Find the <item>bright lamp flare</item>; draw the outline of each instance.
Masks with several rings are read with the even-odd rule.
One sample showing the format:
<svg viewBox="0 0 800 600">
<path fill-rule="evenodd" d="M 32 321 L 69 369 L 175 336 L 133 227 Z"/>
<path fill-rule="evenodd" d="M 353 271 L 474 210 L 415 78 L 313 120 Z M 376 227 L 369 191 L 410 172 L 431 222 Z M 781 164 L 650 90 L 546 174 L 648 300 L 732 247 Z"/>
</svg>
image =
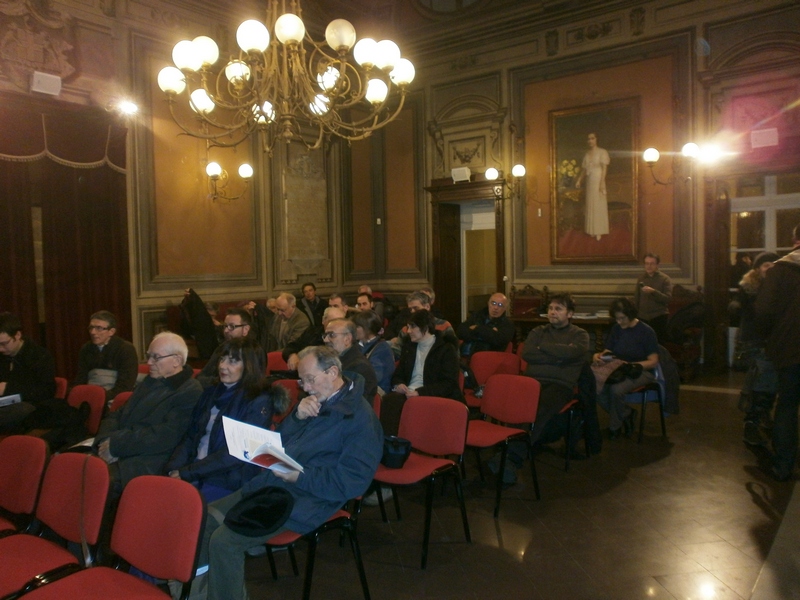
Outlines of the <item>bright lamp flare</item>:
<svg viewBox="0 0 800 600">
<path fill-rule="evenodd" d="M 388 87 L 386 83 L 379 79 L 372 79 L 368 82 L 366 98 L 371 104 L 379 104 L 385 101 L 388 94 Z"/>
<path fill-rule="evenodd" d="M 250 79 L 250 70 L 246 63 L 239 60 L 235 60 L 228 63 L 225 68 L 225 75 L 230 82 L 234 84 L 241 84 Z"/>
<path fill-rule="evenodd" d="M 682 149 L 682 155 L 689 158 L 697 158 L 700 154 L 700 147 L 696 143 L 690 142 L 684 145 Z"/>
<path fill-rule="evenodd" d="M 656 148 L 650 147 L 645 150 L 642 155 L 643 159 L 648 165 L 655 164 L 660 158 L 660 152 Z"/>
<path fill-rule="evenodd" d="M 202 66 L 202 60 L 200 56 L 196 51 L 192 41 L 188 40 L 182 40 L 175 45 L 172 54 L 173 61 L 178 69 L 182 70 L 195 71 L 199 70 Z"/>
<path fill-rule="evenodd" d="M 248 179 L 252 177 L 254 172 L 252 166 L 244 162 L 238 169 L 239 176 L 244 179 Z"/>
<path fill-rule="evenodd" d="M 236 35 L 237 43 L 244 52 L 264 52 L 269 45 L 270 39 L 270 35 L 266 26 L 262 23 L 256 20 L 246 20 L 238 27 Z"/>
<path fill-rule="evenodd" d="M 190 105 L 193 110 L 198 113 L 205 114 L 214 110 L 215 104 L 211 98 L 204 89 L 197 89 L 190 94 Z"/>
<path fill-rule="evenodd" d="M 484 174 L 486 180 L 491 181 L 492 181 L 496 180 L 499 176 L 499 172 L 496 168 L 492 167 L 491 167 L 487 169 L 486 170 Z"/>
<path fill-rule="evenodd" d="M 222 167 L 216 162 L 209 162 L 206 167 L 206 173 L 210 178 L 215 179 L 220 177 L 222 173 Z"/>
<path fill-rule="evenodd" d="M 377 51 L 377 42 L 370 38 L 363 38 L 357 42 L 353 50 L 355 59 L 357 63 L 366 68 L 373 66 L 375 62 Z"/>
<path fill-rule="evenodd" d="M 393 83 L 401 86 L 410 84 L 413 80 L 415 76 L 415 69 L 412 63 L 407 59 L 401 58 L 397 63 L 393 70 L 390 73 L 390 78 Z"/>
<path fill-rule="evenodd" d="M 309 109 L 315 114 L 319 116 L 323 115 L 327 113 L 329 109 L 329 100 L 326 96 L 322 94 L 317 94 L 314 99 L 309 105 Z"/>
<path fill-rule="evenodd" d="M 160 88 L 164 93 L 180 94 L 186 87 L 185 79 L 183 74 L 177 67 L 167 66 L 159 72 L 157 81 Z"/>
<path fill-rule="evenodd" d="M 376 44 L 376 53 L 375 66 L 380 69 L 384 70 L 391 71 L 400 59 L 400 50 L 396 43 L 390 40 L 382 40 Z"/>
<path fill-rule="evenodd" d="M 317 75 L 317 83 L 323 90 L 328 91 L 332 90 L 335 86 L 340 77 L 340 73 L 339 70 L 332 66 L 328 66 L 325 71 Z"/>
<path fill-rule="evenodd" d="M 523 164 L 517 164 L 513 166 L 512 171 L 512 175 L 517 178 L 526 176 L 526 170 Z"/>
<path fill-rule="evenodd" d="M 216 63 L 219 57 L 219 50 L 215 41 L 209 37 L 205 36 L 198 36 L 192 41 L 193 51 L 197 53 L 202 66 L 210 66 Z"/>
<path fill-rule="evenodd" d="M 332 49 L 338 52 L 345 52 L 350 50 L 356 42 L 356 33 L 352 24 L 348 21 L 344 19 L 336 19 L 327 26 L 325 33 L 326 42 Z"/>
<path fill-rule="evenodd" d="M 277 39 L 284 44 L 300 43 L 303 39 L 305 35 L 305 26 L 302 21 L 298 16 L 291 13 L 287 13 L 280 16 L 275 23 L 275 34 Z"/>
</svg>

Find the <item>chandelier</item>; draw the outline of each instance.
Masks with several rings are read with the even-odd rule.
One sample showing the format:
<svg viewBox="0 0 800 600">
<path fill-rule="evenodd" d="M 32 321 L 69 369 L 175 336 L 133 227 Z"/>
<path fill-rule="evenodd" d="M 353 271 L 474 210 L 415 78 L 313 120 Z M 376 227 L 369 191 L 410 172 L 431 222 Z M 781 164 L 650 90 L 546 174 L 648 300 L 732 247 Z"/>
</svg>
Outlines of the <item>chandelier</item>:
<svg viewBox="0 0 800 600">
<path fill-rule="evenodd" d="M 327 26 L 324 42 L 315 42 L 306 31 L 299 0 L 268 0 L 265 24 L 256 20 L 243 21 L 236 32 L 239 53 L 231 56 L 224 66 L 215 68 L 219 60 L 219 49 L 215 41 L 206 36 L 178 42 L 171 53 L 175 66 L 167 66 L 158 73 L 158 85 L 166 95 L 172 117 L 183 132 L 215 146 L 232 147 L 258 133 L 265 151 L 271 154 L 277 140 L 302 142 L 310 149 L 318 149 L 326 136 L 335 136 L 352 141 L 366 138 L 395 119 L 402 109 L 408 86 L 416 75 L 412 62 L 400 56 L 399 47 L 391 40 L 376 41 L 369 38 L 356 39 L 355 28 L 345 19 L 336 19 Z M 195 119 L 181 117 L 175 105 L 186 97 Z"/>
</svg>

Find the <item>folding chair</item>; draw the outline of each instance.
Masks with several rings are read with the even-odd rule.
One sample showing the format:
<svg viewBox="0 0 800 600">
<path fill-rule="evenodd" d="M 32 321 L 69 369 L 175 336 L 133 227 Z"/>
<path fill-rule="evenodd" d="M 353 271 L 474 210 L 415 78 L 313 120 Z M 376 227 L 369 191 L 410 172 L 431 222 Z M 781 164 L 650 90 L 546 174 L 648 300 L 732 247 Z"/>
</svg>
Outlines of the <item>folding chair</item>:
<svg viewBox="0 0 800 600">
<path fill-rule="evenodd" d="M 67 403 L 74 408 L 79 408 L 84 401 L 90 406 L 90 413 L 86 421 L 86 425 L 88 433 L 93 435 L 98 431 L 100 423 L 102 419 L 106 403 L 105 389 L 96 385 L 85 384 L 87 385 L 77 385 L 71 390 L 67 399 Z"/>
<path fill-rule="evenodd" d="M 419 396 L 409 397 L 404 406 L 400 421 L 398 436 L 410 440 L 413 450 L 402 468 L 393 470 L 379 464 L 371 489 L 378 485 L 378 497 L 383 523 L 389 522 L 379 485 L 386 485 L 392 488 L 397 519 L 401 518 L 397 487 L 426 482 L 426 508 L 421 568 L 426 569 L 432 511 L 434 483 L 440 475 L 451 473 L 455 476 L 456 491 L 460 506 L 466 541 L 471 543 L 471 538 L 461 482 L 461 474 L 455 461 L 438 456 L 457 455 L 459 463 L 463 458 L 467 429 L 468 409 L 460 402 L 446 398 Z"/>
<path fill-rule="evenodd" d="M 518 356 L 508 352 L 481 351 L 473 354 L 470 360 L 470 367 L 475 379 L 475 383 L 479 386 L 484 386 L 490 376 L 499 373 L 512 374 L 516 375 L 520 373 L 520 360 Z M 470 408 L 481 408 L 481 399 L 475 396 L 474 390 L 464 390 L 464 394 L 466 403 Z"/>
<path fill-rule="evenodd" d="M 31 436 L 16 435 L 7 437 L 0 442 L 0 507 L 8 518 L 0 516 L 0 532 L 11 532 L 22 529 L 29 522 L 34 510 L 47 456 L 47 444 L 43 439 Z"/>
<path fill-rule="evenodd" d="M 65 453 L 54 456 L 47 467 L 36 512 L 36 519 L 62 539 L 78 544 L 85 540 L 88 546 L 94 546 L 97 542 L 105 506 L 109 483 L 108 466 L 99 458 L 85 454 Z M 80 569 L 77 558 L 62 546 L 34 535 L 22 533 L 0 539 L 0 562 L 4 576 L 0 580 L 0 598 L 28 587 L 34 587 L 41 581 L 64 570 L 65 566 L 70 569 Z M 84 557 L 84 566 L 92 564 L 93 554 L 90 548 Z"/>
<path fill-rule="evenodd" d="M 538 381 L 530 377 L 519 375 L 500 374 L 489 377 L 485 387 L 481 411 L 485 420 L 473 420 L 469 422 L 466 446 L 475 449 L 480 475 L 483 480 L 483 473 L 480 458 L 480 450 L 500 446 L 501 456 L 496 488 L 496 498 L 494 517 L 498 519 L 502 488 L 502 475 L 505 469 L 509 442 L 516 440 L 524 441 L 530 451 L 530 430 L 516 428 L 490 422 L 487 417 L 502 423 L 520 424 L 529 422 L 532 428 L 536 418 L 541 387 Z M 530 456 L 531 470 L 536 498 L 541 499 L 534 458 Z"/>
<path fill-rule="evenodd" d="M 175 580 L 183 584 L 181 598 L 188 598 L 191 583 L 195 575 L 198 551 L 206 515 L 206 507 L 199 492 L 189 483 L 176 479 L 158 476 L 140 476 L 132 480 L 126 487 L 121 497 L 111 536 L 111 549 L 119 558 L 118 568 L 98 567 L 81 570 L 42 581 L 38 587 L 24 597 L 33 600 L 98 600 L 110 598 L 117 600 L 137 598 L 170 599 L 170 594 L 140 578 L 120 570 L 123 561 L 155 579 Z"/>
</svg>

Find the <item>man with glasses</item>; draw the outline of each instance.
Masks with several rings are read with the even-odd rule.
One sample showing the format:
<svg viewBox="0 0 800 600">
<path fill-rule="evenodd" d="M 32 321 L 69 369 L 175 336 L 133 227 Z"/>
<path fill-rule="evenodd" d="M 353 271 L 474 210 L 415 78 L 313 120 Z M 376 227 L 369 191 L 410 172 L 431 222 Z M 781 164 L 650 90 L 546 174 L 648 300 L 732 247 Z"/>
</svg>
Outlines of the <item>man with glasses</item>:
<svg viewBox="0 0 800 600">
<path fill-rule="evenodd" d="M 242 338 L 247 337 L 251 330 L 252 326 L 252 318 L 249 312 L 243 308 L 231 308 L 226 314 L 222 328 L 225 343 L 226 342 L 236 338 Z M 215 349 L 215 350 L 202 370 L 197 377 L 204 388 L 212 385 L 215 381 L 217 374 L 217 367 L 222 354 L 224 342 Z"/>
<path fill-rule="evenodd" d="M 20 401 L 0 408 L 0 432 L 14 428 L 28 415 L 38 409 L 46 410 L 46 404 L 53 399 L 55 392 L 55 364 L 52 356 L 48 351 L 22 335 L 22 326 L 19 318 L 9 313 L 0 313 L 0 397 L 19 395 Z"/>
<path fill-rule="evenodd" d="M 372 405 L 378 388 L 377 376 L 373 367 L 356 342 L 356 325 L 351 321 L 340 317 L 327 323 L 324 335 L 325 345 L 337 352 L 342 365 L 342 370 L 349 375 L 357 374 L 364 378 L 364 390 L 367 401 Z"/>
<path fill-rule="evenodd" d="M 508 305 L 508 299 L 504 294 L 497 292 L 490 297 L 486 307 L 476 311 L 466 320 L 459 325 L 456 336 L 463 342 L 460 348 L 461 355 L 468 358 L 477 351 L 505 351 L 512 340 L 514 335 L 514 326 L 511 320 L 505 315 Z"/>
<path fill-rule="evenodd" d="M 139 475 L 160 475 L 166 462 L 188 428 L 193 410 L 202 393 L 202 386 L 193 376 L 193 371 L 186 363 L 188 349 L 182 336 L 169 332 L 163 332 L 154 336 L 146 355 L 150 373 L 135 389 L 129 401 L 119 410 L 108 414 L 103 420 L 95 437 L 93 447 L 99 457 L 108 463 L 111 479 L 109 495 L 116 499 L 130 480 Z"/>
<path fill-rule="evenodd" d="M 304 466 L 303 472 L 282 473 L 267 469 L 248 482 L 238 491 L 210 505 L 198 564 L 201 568 L 208 564 L 208 600 L 238 600 L 246 597 L 244 582 L 245 550 L 259 545 L 285 530 L 306 534 L 320 526 L 349 500 L 363 494 L 371 482 L 380 460 L 383 447 L 383 431 L 376 416 L 364 399 L 363 386 L 360 380 L 353 381 L 342 375 L 342 364 L 333 349 L 313 345 L 301 352 L 298 368 L 301 384 L 308 394 L 279 427 L 285 452 Z M 270 486 L 283 488 L 293 496 L 294 504 L 287 521 L 272 533 L 250 537 L 236 532 L 224 524 L 224 516 L 244 497 Z"/>
<path fill-rule="evenodd" d="M 308 318 L 303 311 L 297 308 L 295 296 L 289 293 L 281 293 L 276 299 L 276 304 L 278 317 L 273 322 L 270 337 L 270 347 L 267 351 L 279 350 L 283 350 L 287 344 L 297 339 L 309 328 L 311 324 Z"/>
<path fill-rule="evenodd" d="M 133 390 L 137 379 L 138 359 L 135 347 L 129 342 L 115 335 L 117 323 L 115 315 L 108 311 L 102 310 L 91 315 L 88 329 L 90 341 L 84 344 L 79 352 L 78 373 L 73 385 L 84 384 L 92 384 L 102 386 L 106 391 L 106 398 L 110 403 L 119 393 Z"/>
</svg>

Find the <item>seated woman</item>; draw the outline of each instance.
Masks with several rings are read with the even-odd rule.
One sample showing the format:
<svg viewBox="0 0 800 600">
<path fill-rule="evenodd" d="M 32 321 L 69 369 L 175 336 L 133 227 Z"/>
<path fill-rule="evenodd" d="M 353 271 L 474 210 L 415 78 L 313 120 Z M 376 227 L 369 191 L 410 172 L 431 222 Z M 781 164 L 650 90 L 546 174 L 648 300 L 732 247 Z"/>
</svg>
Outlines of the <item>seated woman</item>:
<svg viewBox="0 0 800 600">
<path fill-rule="evenodd" d="M 356 327 L 356 337 L 362 352 L 368 359 L 376 374 L 378 382 L 378 392 L 382 397 L 391 389 L 391 379 L 395 369 L 395 359 L 390 345 L 380 337 L 383 329 L 380 317 L 373 310 L 364 310 L 354 315 L 352 319 Z"/>
<path fill-rule="evenodd" d="M 403 344 L 397 368 L 392 377 L 392 392 L 384 396 L 381 407 L 381 421 L 386 435 L 397 435 L 402 407 L 409 396 L 435 396 L 465 401 L 459 385 L 459 374 L 458 341 L 453 333 L 437 331 L 435 319 L 429 311 L 422 309 L 410 314 L 407 321 L 409 338 Z"/>
<path fill-rule="evenodd" d="M 612 356 L 628 363 L 640 363 L 643 368 L 642 374 L 635 379 L 627 379 L 615 384 L 606 384 L 596 400 L 609 414 L 609 435 L 611 439 L 617 438 L 622 431 L 627 435 L 633 431 L 636 419 L 637 410 L 628 406 L 625 402 L 626 393 L 655 380 L 654 370 L 658 364 L 658 344 L 656 334 L 652 328 L 637 318 L 637 310 L 633 303 L 625 297 L 612 302 L 609 312 L 616 322 L 606 340 L 604 351 L 593 355 L 593 362 L 598 365 L 604 363 L 603 356 Z"/>
<path fill-rule="evenodd" d="M 229 454 L 222 425 L 222 415 L 267 429 L 272 423 L 273 414 L 282 414 L 289 405 L 288 392 L 280 386 L 266 384 L 264 375 L 266 367 L 264 353 L 256 342 L 249 338 L 235 338 L 224 342 L 217 369 L 218 383 L 206 388 L 194 409 L 190 426 L 165 467 L 165 471 L 169 476 L 182 479 L 196 485 L 208 502 L 230 494 L 261 471 L 260 467 L 242 462 Z"/>
</svg>

